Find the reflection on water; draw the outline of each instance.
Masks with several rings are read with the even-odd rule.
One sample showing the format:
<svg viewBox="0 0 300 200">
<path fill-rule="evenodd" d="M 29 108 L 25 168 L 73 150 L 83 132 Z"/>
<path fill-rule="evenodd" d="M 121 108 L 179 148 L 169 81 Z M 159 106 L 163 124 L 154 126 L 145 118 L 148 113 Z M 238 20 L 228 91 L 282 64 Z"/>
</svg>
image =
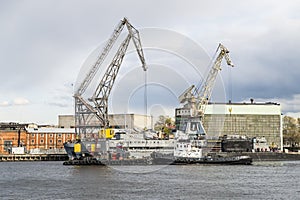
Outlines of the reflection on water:
<svg viewBox="0 0 300 200">
<path fill-rule="evenodd" d="M 296 199 L 300 194 L 300 189 L 299 185 L 300 177 L 300 161 L 292 161 L 290 162 L 255 162 L 250 166 L 194 165 L 172 166 L 116 166 L 112 167 L 100 166 L 65 166 L 60 162 L 30 162 L 0 163 L 0 199 L 128 199 L 219 199 L 275 199 Z"/>
</svg>

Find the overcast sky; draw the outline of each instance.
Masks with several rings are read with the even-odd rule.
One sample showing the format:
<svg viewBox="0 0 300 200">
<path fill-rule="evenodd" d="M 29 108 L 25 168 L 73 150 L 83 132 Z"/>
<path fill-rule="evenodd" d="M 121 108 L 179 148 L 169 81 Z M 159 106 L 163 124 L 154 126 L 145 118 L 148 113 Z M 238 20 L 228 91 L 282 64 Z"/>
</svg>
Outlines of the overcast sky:
<svg viewBox="0 0 300 200">
<path fill-rule="evenodd" d="M 257 102 L 267 102 L 272 101 L 282 104 L 282 113 L 295 117 L 300 117 L 300 72 L 299 68 L 300 54 L 300 1 L 256 0 L 244 2 L 236 0 L 218 1 L 214 0 L 204 1 L 199 0 L 191 1 L 143 1 L 133 0 L 121 1 L 63 0 L 59 1 L 47 0 L 8 1 L 0 0 L 0 81 L 0 121 L 31 122 L 50 124 L 57 124 L 58 114 L 74 114 L 73 91 L 80 70 L 87 57 L 108 38 L 119 21 L 126 16 L 135 27 L 144 30 L 148 28 L 163 30 L 164 34 L 168 30 L 187 38 L 190 43 L 194 42 L 204 49 L 208 56 L 212 57 L 217 46 L 221 41 L 230 51 L 230 56 L 236 67 L 231 70 L 224 70 L 220 73 L 226 96 L 223 101 L 230 99 L 234 102 L 248 102 L 251 97 Z M 160 56 L 157 51 L 151 54 L 151 48 L 145 55 L 153 69 L 159 70 L 163 65 L 162 71 L 173 65 L 162 52 Z M 169 106 L 176 106 L 176 97 L 183 88 L 195 81 L 189 79 L 184 82 L 177 92 L 175 83 L 170 82 L 161 84 L 174 87 L 169 91 L 172 98 Z M 154 110 L 161 106 L 168 106 L 154 100 L 150 106 Z M 156 45 L 153 37 L 145 41 L 150 48 Z M 136 92 L 129 91 L 135 98 L 140 96 L 137 85 Z M 171 70 L 172 78 L 180 75 L 178 71 Z M 153 61 L 155 55 L 166 60 Z M 124 74 L 130 75 L 130 72 L 123 72 L 122 78 L 117 81 L 124 80 Z M 132 108 L 134 104 L 131 99 L 127 101 Z M 125 80 L 130 86 L 130 77 Z M 157 42 L 161 39 L 158 33 Z M 127 108 L 124 112 L 132 112 Z M 170 75 L 166 70 L 165 75 Z"/>
</svg>

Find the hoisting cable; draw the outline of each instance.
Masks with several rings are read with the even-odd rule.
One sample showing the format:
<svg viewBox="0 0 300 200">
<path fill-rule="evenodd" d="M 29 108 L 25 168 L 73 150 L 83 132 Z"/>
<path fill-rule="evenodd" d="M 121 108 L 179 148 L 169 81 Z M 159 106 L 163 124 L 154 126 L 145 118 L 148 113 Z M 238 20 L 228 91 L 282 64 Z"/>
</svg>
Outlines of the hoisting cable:
<svg viewBox="0 0 300 200">
<path fill-rule="evenodd" d="M 229 102 L 232 102 L 232 71 L 231 73 L 232 70 L 230 66 L 228 76 L 229 81 L 228 79 L 228 86 L 229 88 L 228 87 L 229 97 Z"/>
<path fill-rule="evenodd" d="M 145 70 L 144 73 L 144 82 L 145 80 L 144 85 L 144 114 L 145 112 L 144 125 L 145 129 L 147 129 L 148 113 L 147 107 L 148 107 L 147 91 L 147 70 Z"/>
</svg>

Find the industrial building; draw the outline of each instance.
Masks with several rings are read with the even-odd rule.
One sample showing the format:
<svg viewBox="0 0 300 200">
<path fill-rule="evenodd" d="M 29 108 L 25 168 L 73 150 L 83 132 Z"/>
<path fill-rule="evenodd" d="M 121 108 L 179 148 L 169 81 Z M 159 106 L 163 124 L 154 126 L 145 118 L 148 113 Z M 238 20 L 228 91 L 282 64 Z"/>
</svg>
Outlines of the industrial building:
<svg viewBox="0 0 300 200">
<path fill-rule="evenodd" d="M 41 153 L 46 154 L 65 153 L 63 146 L 64 142 L 75 139 L 75 129 L 73 128 L 42 127 L 38 126 L 35 124 L 30 124 L 8 123 L 0 123 L 0 154 L 18 154 L 18 152 L 29 153 L 34 153 L 38 154 Z M 23 148 L 23 151 L 16 151 L 15 147 Z"/>
<path fill-rule="evenodd" d="M 61 128 L 75 128 L 75 119 L 74 115 L 59 115 L 58 118 L 58 127 Z"/>
<path fill-rule="evenodd" d="M 27 126 L 27 124 L 22 124 L 14 123 L 10 122 L 12 123 L 1 123 L 0 126 L 0 154 L 7 154 L 11 153 L 11 147 L 13 147 L 22 146 L 26 144 L 26 135 L 25 126 Z"/>
<path fill-rule="evenodd" d="M 143 129 L 145 128 L 149 129 L 153 128 L 153 118 L 152 116 L 136 114 L 110 114 L 109 116 L 108 114 L 109 124 L 110 126 L 114 127 L 131 129 L 135 128 L 139 129 Z M 59 121 L 58 123 L 60 128 L 73 128 L 75 125 L 75 116 L 73 115 L 60 115 L 59 117 Z M 93 124 L 98 122 L 99 123 L 96 118 L 92 120 Z"/>
<path fill-rule="evenodd" d="M 208 137 L 212 137 L 216 138 L 220 136 L 227 135 L 237 135 L 246 136 L 250 138 L 259 137 L 265 137 L 269 145 L 274 147 L 283 148 L 282 123 L 282 119 L 281 108 L 280 104 L 271 102 L 263 103 L 254 103 L 253 100 L 249 103 L 210 103 L 206 106 L 204 118 L 204 127 L 207 131 Z M 175 112 L 175 119 L 176 127 L 180 128 L 188 116 L 190 116 L 190 108 L 177 108 Z"/>
<path fill-rule="evenodd" d="M 142 129 L 146 128 L 147 129 L 153 129 L 153 118 L 154 117 L 145 115 L 137 114 L 113 114 L 109 115 L 110 126 L 117 126 L 121 128 L 126 128 L 131 129 L 135 128 Z"/>
<path fill-rule="evenodd" d="M 75 119 L 74 115 L 60 115 L 58 118 L 58 127 L 44 126 L 39 126 L 35 124 L 4 123 L 0 123 L 0 154 L 8 154 L 15 153 L 11 151 L 12 147 L 24 147 L 24 151 L 28 153 L 65 153 L 63 146 L 64 142 L 75 140 Z M 110 125 L 114 127 L 133 129 L 134 128 L 141 129 L 148 128 L 152 128 L 153 124 L 153 117 L 144 115 L 132 114 L 115 114 L 113 115 L 109 115 Z"/>
<path fill-rule="evenodd" d="M 32 127 L 26 127 L 26 149 L 28 152 L 35 153 L 48 153 L 46 152 L 55 153 L 65 153 L 64 149 L 63 144 L 64 143 L 68 141 L 72 141 L 76 139 L 75 133 L 75 129 L 73 128 L 66 128 L 44 127 L 40 128 Z"/>
</svg>

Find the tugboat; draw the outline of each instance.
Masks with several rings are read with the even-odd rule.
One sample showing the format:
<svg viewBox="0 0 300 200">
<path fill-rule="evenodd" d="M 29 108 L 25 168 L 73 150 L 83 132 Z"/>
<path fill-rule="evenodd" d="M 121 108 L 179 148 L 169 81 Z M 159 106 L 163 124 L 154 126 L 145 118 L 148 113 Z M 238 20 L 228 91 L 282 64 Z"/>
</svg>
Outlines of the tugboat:
<svg viewBox="0 0 300 200">
<path fill-rule="evenodd" d="M 70 160 L 79 160 L 83 158 L 84 157 L 92 157 L 91 152 L 87 150 L 86 146 L 82 143 L 80 139 L 77 137 L 75 141 L 69 141 L 64 143 L 64 148 L 67 153 L 68 156 Z"/>
<path fill-rule="evenodd" d="M 170 164 L 174 165 L 191 164 L 213 164 L 248 165 L 252 164 L 252 158 L 249 156 L 229 156 L 226 154 L 209 153 L 209 149 L 206 148 L 207 146 L 206 134 L 201 121 L 200 122 L 200 118 L 192 118 L 188 120 L 184 126 L 184 130 L 178 131 L 178 136 L 175 143 L 174 150 L 173 154 L 166 154 L 154 152 L 151 155 L 153 164 Z"/>
</svg>

